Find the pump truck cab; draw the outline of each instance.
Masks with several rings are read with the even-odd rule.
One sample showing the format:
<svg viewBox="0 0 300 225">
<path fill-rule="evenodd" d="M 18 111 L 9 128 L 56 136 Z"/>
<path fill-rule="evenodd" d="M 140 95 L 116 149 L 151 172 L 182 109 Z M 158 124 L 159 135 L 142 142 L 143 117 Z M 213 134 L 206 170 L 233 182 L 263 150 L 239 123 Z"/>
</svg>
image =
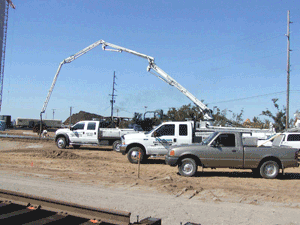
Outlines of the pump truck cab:
<svg viewBox="0 0 300 225">
<path fill-rule="evenodd" d="M 167 155 L 169 146 L 197 143 L 201 143 L 203 136 L 195 132 L 194 121 L 186 121 L 184 122 L 164 122 L 154 129 L 148 132 L 135 134 L 126 134 L 121 137 L 121 142 L 120 151 L 123 155 L 127 154 L 128 160 L 132 163 L 137 163 L 140 156 L 140 162 L 146 159 L 152 155 Z M 203 135 L 209 135 L 201 133 Z"/>
</svg>

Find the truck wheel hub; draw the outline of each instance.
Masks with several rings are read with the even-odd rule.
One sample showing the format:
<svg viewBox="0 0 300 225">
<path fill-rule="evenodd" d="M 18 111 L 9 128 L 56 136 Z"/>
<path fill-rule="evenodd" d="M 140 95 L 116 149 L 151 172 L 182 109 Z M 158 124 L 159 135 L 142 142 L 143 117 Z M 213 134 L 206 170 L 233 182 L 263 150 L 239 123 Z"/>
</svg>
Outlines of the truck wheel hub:
<svg viewBox="0 0 300 225">
<path fill-rule="evenodd" d="M 58 142 L 58 144 L 61 148 L 64 144 L 64 140 L 60 139 Z"/>
<path fill-rule="evenodd" d="M 133 151 L 131 154 L 131 158 L 135 160 L 138 160 L 139 156 L 138 158 L 139 155 L 139 152 L 137 151 Z"/>
<path fill-rule="evenodd" d="M 267 165 L 265 168 L 265 173 L 268 175 L 273 175 L 276 171 L 275 166 L 271 165 Z"/>
<path fill-rule="evenodd" d="M 190 164 L 185 164 L 183 167 L 183 171 L 186 173 L 191 173 L 193 169 L 193 166 Z"/>
</svg>

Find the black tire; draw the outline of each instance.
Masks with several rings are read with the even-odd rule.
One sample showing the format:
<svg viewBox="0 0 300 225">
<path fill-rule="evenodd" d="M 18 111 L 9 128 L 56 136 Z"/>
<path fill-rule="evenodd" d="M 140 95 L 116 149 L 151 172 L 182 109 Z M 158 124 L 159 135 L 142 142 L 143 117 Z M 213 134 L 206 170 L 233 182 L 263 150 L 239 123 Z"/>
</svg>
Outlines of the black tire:
<svg viewBox="0 0 300 225">
<path fill-rule="evenodd" d="M 279 167 L 278 163 L 272 160 L 270 160 L 263 163 L 260 168 L 260 174 L 263 178 L 272 179 L 276 178 L 279 172 Z"/>
<path fill-rule="evenodd" d="M 139 155 L 140 152 L 140 163 L 142 163 L 144 158 L 144 151 L 139 147 L 132 147 L 129 151 L 128 150 L 127 157 L 129 161 L 130 162 L 134 164 L 137 164 L 138 163 Z"/>
<path fill-rule="evenodd" d="M 194 175 L 197 171 L 198 166 L 197 165 L 194 159 L 190 158 L 186 158 L 182 160 L 181 159 L 180 165 L 179 163 L 178 168 L 180 175 L 190 177 Z"/>
<path fill-rule="evenodd" d="M 56 141 L 56 143 L 57 147 L 61 149 L 65 149 L 67 145 L 67 142 L 65 137 L 61 136 L 62 137 L 58 137 Z"/>
<path fill-rule="evenodd" d="M 79 149 L 80 147 L 80 145 L 72 145 L 74 149 Z"/>
<path fill-rule="evenodd" d="M 114 140 L 112 147 L 113 145 L 113 150 L 119 152 L 120 150 L 121 141 L 120 140 L 116 140 L 115 142 Z"/>
</svg>

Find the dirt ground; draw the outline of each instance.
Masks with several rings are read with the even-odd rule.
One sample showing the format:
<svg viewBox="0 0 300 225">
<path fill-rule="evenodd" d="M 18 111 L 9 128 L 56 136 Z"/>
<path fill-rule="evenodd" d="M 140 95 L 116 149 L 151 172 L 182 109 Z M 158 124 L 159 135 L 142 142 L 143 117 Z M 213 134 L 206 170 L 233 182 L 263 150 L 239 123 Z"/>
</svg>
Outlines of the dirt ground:
<svg viewBox="0 0 300 225">
<path fill-rule="evenodd" d="M 285 170 L 285 175 L 280 174 L 277 179 L 270 180 L 261 178 L 255 178 L 250 170 L 215 169 L 216 170 L 205 169 L 203 173 L 200 167 L 195 177 L 183 177 L 179 175 L 177 167 L 171 167 L 165 164 L 163 158 L 155 159 L 149 159 L 146 164 L 140 164 L 140 172 L 138 175 L 138 165 L 129 163 L 126 156 L 116 152 L 112 151 L 111 147 L 81 147 L 77 149 L 70 148 L 63 150 L 58 149 L 53 140 L 28 140 L 8 138 L 0 138 L 0 169 L 19 172 L 22 171 L 38 176 L 42 174 L 58 180 L 79 181 L 83 183 L 100 184 L 110 186 L 156 191 L 173 195 L 184 195 L 190 198 L 196 198 L 204 202 L 227 202 L 260 205 L 267 203 L 282 205 L 294 208 L 300 208 L 300 193 L 299 189 L 300 179 L 300 168 L 291 168 Z M 25 134 L 32 131 L 15 130 L 4 132 L 11 134 Z M 49 132 L 49 136 L 54 136 L 54 132 Z"/>
</svg>

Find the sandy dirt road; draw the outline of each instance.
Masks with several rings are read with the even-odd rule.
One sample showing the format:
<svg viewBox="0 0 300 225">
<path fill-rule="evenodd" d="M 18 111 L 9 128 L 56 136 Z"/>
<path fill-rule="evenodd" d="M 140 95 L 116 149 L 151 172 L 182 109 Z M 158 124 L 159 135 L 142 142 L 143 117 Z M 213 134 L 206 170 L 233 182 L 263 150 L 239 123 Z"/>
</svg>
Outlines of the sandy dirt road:
<svg viewBox="0 0 300 225">
<path fill-rule="evenodd" d="M 175 208 L 180 208 L 184 206 L 187 213 L 194 212 L 185 216 L 177 212 L 183 219 L 177 218 L 178 223 L 188 221 L 206 224 L 300 224 L 300 168 L 287 169 L 284 176 L 280 175 L 278 179 L 270 180 L 259 178 L 254 178 L 250 170 L 238 170 L 220 169 L 214 170 L 206 169 L 197 173 L 196 177 L 189 178 L 180 176 L 176 167 L 165 166 L 163 159 L 149 159 L 147 164 L 142 164 L 140 168 L 140 178 L 138 178 L 138 166 L 128 162 L 127 157 L 113 151 L 108 147 L 83 147 L 79 149 L 71 149 L 59 150 L 53 141 L 38 140 L 34 141 L 28 140 L 6 139 L 2 138 L 0 142 L 0 170 L 13 174 L 26 174 L 39 179 L 45 179 L 57 182 L 73 182 L 99 188 L 101 186 L 102 190 L 119 190 L 121 198 L 123 192 L 124 197 L 136 192 L 138 196 L 149 196 L 141 199 L 149 199 L 143 208 L 139 205 L 135 208 L 119 202 L 110 201 L 110 203 L 100 207 L 111 207 L 135 213 L 145 213 L 145 217 L 150 216 L 163 218 L 163 224 L 172 224 L 172 214 L 176 215 Z M 164 206 L 165 201 L 173 202 Z M 195 211 L 195 206 L 200 212 Z M 163 208 L 158 207 L 160 204 Z M 157 195 L 161 197 L 153 197 Z"/>
</svg>

